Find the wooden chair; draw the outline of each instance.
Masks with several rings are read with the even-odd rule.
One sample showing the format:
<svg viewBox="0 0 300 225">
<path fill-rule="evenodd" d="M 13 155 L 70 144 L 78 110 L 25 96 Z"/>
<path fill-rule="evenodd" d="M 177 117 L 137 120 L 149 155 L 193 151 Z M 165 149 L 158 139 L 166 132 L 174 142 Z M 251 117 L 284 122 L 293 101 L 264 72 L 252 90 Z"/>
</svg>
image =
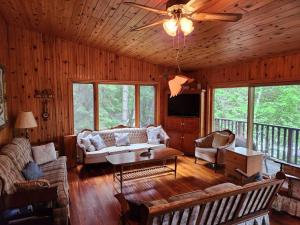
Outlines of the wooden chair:
<svg viewBox="0 0 300 225">
<path fill-rule="evenodd" d="M 0 196 L 0 212 L 1 214 L 6 211 L 9 210 L 22 208 L 32 204 L 33 208 L 32 213 L 28 213 L 25 215 L 21 215 L 16 218 L 11 218 L 3 219 L 2 222 L 0 218 L 0 224 L 7 225 L 5 224 L 24 225 L 38 225 L 36 224 L 50 225 L 54 224 L 53 206 L 56 202 L 58 197 L 57 194 L 57 187 L 53 187 L 49 188 L 37 190 L 32 191 L 20 192 L 13 194 Z M 50 207 L 38 207 L 42 203 L 50 204 Z"/>
</svg>

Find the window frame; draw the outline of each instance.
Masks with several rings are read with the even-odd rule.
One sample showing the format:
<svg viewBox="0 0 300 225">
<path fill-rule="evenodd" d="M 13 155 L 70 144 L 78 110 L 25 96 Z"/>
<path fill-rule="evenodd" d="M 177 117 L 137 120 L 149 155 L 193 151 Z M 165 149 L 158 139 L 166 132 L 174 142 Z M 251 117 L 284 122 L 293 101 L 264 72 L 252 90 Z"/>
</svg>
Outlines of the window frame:
<svg viewBox="0 0 300 225">
<path fill-rule="evenodd" d="M 208 109 L 209 109 L 207 114 L 208 118 L 207 127 L 207 133 L 213 132 L 212 131 L 214 127 L 214 114 L 214 105 L 215 93 L 215 89 L 222 88 L 236 88 L 247 87 L 248 89 L 248 98 L 247 119 L 247 147 L 250 148 L 253 146 L 253 138 L 254 118 L 255 96 L 255 88 L 260 87 L 275 86 L 296 85 L 300 85 L 300 83 L 298 82 L 284 82 L 280 83 L 270 83 L 262 84 L 264 83 L 253 84 L 237 83 L 228 85 L 224 84 L 210 85 L 207 86 L 208 92 L 209 94 L 207 95 L 208 103 Z"/>
<path fill-rule="evenodd" d="M 136 119 L 138 116 L 138 122 L 139 124 L 136 126 L 140 127 L 140 110 L 140 92 L 141 86 L 153 86 L 154 88 L 154 100 L 155 98 L 154 107 L 154 124 L 152 125 L 157 125 L 158 123 L 157 119 L 158 117 L 159 111 L 157 110 L 158 108 L 158 99 L 157 86 L 150 84 L 138 84 L 140 85 L 136 86 L 136 91 L 135 93 L 137 94 L 136 98 L 138 101 L 136 100 L 136 107 L 138 107 L 138 113 L 136 110 Z M 153 124 L 148 124 L 151 125 Z"/>
<path fill-rule="evenodd" d="M 160 86 L 159 82 L 149 81 L 122 81 L 100 80 L 70 80 L 70 87 L 71 95 L 70 104 L 69 108 L 72 113 L 71 120 L 72 127 L 71 129 L 73 134 L 75 133 L 74 122 L 74 113 L 73 108 L 74 104 L 73 89 L 73 84 L 92 84 L 93 86 L 94 113 L 94 130 L 98 131 L 101 127 L 99 120 L 99 114 L 100 110 L 99 105 L 99 89 L 98 84 L 127 85 L 135 85 L 135 127 L 140 127 L 140 86 L 153 86 L 155 91 L 155 97 L 154 124 L 152 125 L 157 125 L 160 121 L 159 108 L 159 104 L 160 98 L 159 100 L 160 92 L 159 94 Z"/>
</svg>

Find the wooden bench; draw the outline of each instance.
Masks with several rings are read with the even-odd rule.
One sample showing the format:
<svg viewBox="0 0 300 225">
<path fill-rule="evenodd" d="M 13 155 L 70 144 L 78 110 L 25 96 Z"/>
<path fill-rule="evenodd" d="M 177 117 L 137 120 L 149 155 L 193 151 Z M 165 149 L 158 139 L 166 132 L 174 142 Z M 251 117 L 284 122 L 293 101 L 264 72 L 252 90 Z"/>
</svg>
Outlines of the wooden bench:
<svg viewBox="0 0 300 225">
<path fill-rule="evenodd" d="M 140 204 L 139 213 L 140 217 L 138 221 L 131 221 L 129 214 L 129 207 L 128 202 L 122 194 L 116 196 L 120 203 L 121 203 L 122 213 L 121 217 L 124 224 L 155 225 L 173 225 L 178 224 L 183 225 L 200 224 L 207 225 L 220 224 L 225 225 L 242 223 L 246 221 L 253 220 L 253 224 L 269 224 L 268 212 L 269 212 L 271 205 L 285 178 L 284 174 L 279 172 L 275 178 L 252 183 L 243 186 L 236 190 L 213 193 L 190 197 L 189 193 L 185 194 L 185 198 L 175 201 L 171 201 L 166 200 L 159 204 L 151 205 L 146 202 Z"/>
</svg>

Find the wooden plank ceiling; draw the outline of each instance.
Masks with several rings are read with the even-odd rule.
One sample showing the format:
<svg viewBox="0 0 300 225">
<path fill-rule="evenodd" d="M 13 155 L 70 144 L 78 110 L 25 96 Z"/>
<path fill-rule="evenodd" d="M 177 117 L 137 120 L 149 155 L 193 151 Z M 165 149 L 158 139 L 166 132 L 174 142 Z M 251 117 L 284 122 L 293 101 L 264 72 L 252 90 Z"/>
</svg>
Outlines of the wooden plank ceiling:
<svg viewBox="0 0 300 225">
<path fill-rule="evenodd" d="M 130 32 L 130 27 L 144 25 L 162 19 L 159 15 L 122 4 L 122 0 L 0 0 L 0 12 L 8 23 L 39 31 L 77 42 L 106 49 L 122 55 L 131 56 L 157 64 L 176 66 L 176 50 L 173 44 L 173 38 L 167 35 L 160 26 L 137 32 Z M 203 12 L 226 12 L 243 13 L 243 19 L 236 23 L 216 22 L 194 22 L 195 29 L 193 33 L 186 38 L 186 47 L 180 52 L 180 63 L 184 69 L 195 69 L 255 58 L 267 56 L 300 49 L 300 0 L 207 0 L 203 7 Z M 166 0 L 136 0 L 135 2 L 164 10 Z M 195 5 L 199 4 L 197 0 L 193 0 Z"/>
</svg>

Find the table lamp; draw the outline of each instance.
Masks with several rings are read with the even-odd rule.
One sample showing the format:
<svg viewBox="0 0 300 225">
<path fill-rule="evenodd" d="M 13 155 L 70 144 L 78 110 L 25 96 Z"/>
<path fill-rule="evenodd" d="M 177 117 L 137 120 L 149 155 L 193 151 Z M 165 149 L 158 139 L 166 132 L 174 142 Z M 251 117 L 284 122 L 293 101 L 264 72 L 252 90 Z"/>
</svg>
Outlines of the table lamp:
<svg viewBox="0 0 300 225">
<path fill-rule="evenodd" d="M 31 128 L 37 127 L 37 123 L 32 112 L 19 112 L 16 120 L 15 127 L 15 128 L 20 129 L 25 129 L 25 135 L 29 140 L 29 136 L 28 129 Z"/>
</svg>

